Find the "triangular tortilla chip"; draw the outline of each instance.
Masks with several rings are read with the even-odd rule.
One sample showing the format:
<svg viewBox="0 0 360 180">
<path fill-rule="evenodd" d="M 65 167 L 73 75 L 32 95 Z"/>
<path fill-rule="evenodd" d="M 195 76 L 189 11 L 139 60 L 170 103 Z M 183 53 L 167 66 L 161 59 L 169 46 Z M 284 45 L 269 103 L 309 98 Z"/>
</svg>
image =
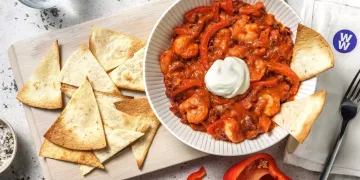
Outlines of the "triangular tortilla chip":
<svg viewBox="0 0 360 180">
<path fill-rule="evenodd" d="M 106 102 L 107 102 L 110 104 L 112 104 L 116 102 L 120 101 L 124 99 L 132 99 L 132 97 L 128 97 L 123 95 L 113 95 L 96 91 L 94 93 L 97 101 Z M 77 87 L 66 84 L 62 84 L 61 89 L 62 92 L 67 96 L 71 98 L 72 96 L 78 88 Z"/>
<path fill-rule="evenodd" d="M 324 106 L 326 98 L 326 91 L 324 90 L 305 98 L 297 100 L 284 103 L 281 105 L 281 109 L 279 113 L 273 117 L 273 121 L 274 121 L 292 135 L 299 143 L 303 143 L 303 142 L 309 133 L 314 122 L 320 114 Z"/>
<path fill-rule="evenodd" d="M 145 98 L 139 98 L 137 99 L 129 99 L 125 100 L 115 103 L 116 108 L 121 111 L 130 115 L 131 116 L 124 116 L 124 118 L 135 117 L 139 118 L 141 121 L 149 125 L 149 129 L 147 130 L 146 134 L 135 143 L 132 146 L 132 150 L 136 160 L 139 169 L 141 168 L 143 164 L 152 142 L 154 138 L 160 123 L 156 116 L 153 112 L 147 99 Z"/>
<path fill-rule="evenodd" d="M 78 150 L 87 150 L 100 149 L 105 147 L 106 143 L 104 131 L 100 114 L 96 100 L 92 89 L 90 84 L 86 78 L 85 80 L 75 93 L 65 108 L 57 119 L 47 132 L 45 133 L 44 137 L 50 141 L 58 145 L 69 149 Z"/>
<path fill-rule="evenodd" d="M 103 120 L 104 126 L 115 128 L 119 128 L 129 130 L 137 131 L 142 132 L 146 131 L 148 127 L 148 123 L 144 122 L 140 119 L 137 117 L 131 116 L 120 111 L 116 109 L 115 105 L 114 104 L 110 104 L 106 101 L 98 101 L 98 105 L 100 110 L 100 114 L 101 114 Z"/>
<path fill-rule="evenodd" d="M 115 129 L 106 126 L 104 127 L 105 129 L 106 137 L 108 145 L 106 148 L 99 150 L 95 150 L 94 153 L 102 163 L 104 162 L 135 141 L 139 138 L 145 134 L 143 133 L 129 130 L 114 128 Z M 90 166 L 84 165 L 80 165 L 80 170 L 83 175 L 85 175 L 90 172 L 95 168 Z"/>
<path fill-rule="evenodd" d="M 61 147 L 51 142 L 46 139 L 44 139 L 44 141 L 41 147 L 39 155 L 43 157 L 55 159 L 65 161 L 81 164 L 88 165 L 93 167 L 102 168 L 103 170 L 104 166 L 101 163 L 99 159 L 90 151 L 84 151 L 72 150 Z"/>
<path fill-rule="evenodd" d="M 145 46 L 146 42 L 138 38 L 126 35 L 122 33 L 117 32 L 92 25 L 91 32 L 89 42 L 89 46 L 91 51 L 104 69 L 107 71 L 111 70 L 118 66 L 126 60 L 132 57 L 136 51 Z"/>
<path fill-rule="evenodd" d="M 136 52 L 132 58 L 127 60 L 123 63 L 121 64 L 108 74 L 117 87 L 127 89 L 140 91 L 144 91 L 145 90 L 144 86 L 143 75 L 143 61 L 145 50 L 145 48 L 141 48 L 140 50 Z"/>
<path fill-rule="evenodd" d="M 51 109 L 55 109 L 62 108 L 62 95 L 60 89 L 61 84 L 58 78 L 60 71 L 60 57 L 59 52 L 58 41 L 56 40 L 50 49 L 40 63 L 28 81 L 24 86 L 19 92 L 17 96 L 17 99 L 27 105 L 40 108 Z"/>
<path fill-rule="evenodd" d="M 330 47 L 326 40 L 318 33 L 312 29 L 305 26 L 300 23 L 298 26 L 295 44 L 291 62 L 290 65 L 291 69 L 298 75 L 301 81 L 309 79 L 333 67 L 334 65 L 334 56 Z"/>
<path fill-rule="evenodd" d="M 102 92 L 114 96 L 121 96 L 120 92 L 117 88 L 104 70 L 101 66 L 97 61 L 89 49 L 86 45 L 82 45 L 79 49 L 70 56 L 65 63 L 65 64 L 60 73 L 60 78 L 61 82 L 70 85 L 78 87 L 80 86 L 83 80 L 87 76 L 92 87 L 96 91 Z"/>
</svg>

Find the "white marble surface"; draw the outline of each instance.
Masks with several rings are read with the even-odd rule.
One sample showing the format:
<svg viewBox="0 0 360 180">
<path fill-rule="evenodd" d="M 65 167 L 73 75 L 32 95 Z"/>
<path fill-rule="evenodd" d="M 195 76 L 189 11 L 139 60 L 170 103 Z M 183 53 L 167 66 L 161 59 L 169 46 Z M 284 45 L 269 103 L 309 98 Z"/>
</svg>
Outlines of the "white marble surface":
<svg viewBox="0 0 360 180">
<path fill-rule="evenodd" d="M 123 9 L 134 7 L 142 4 L 151 2 L 157 0 L 109 0 L 105 1 L 89 0 L 76 0 L 78 1 L 64 0 L 56 9 L 48 10 L 40 10 L 28 8 L 15 0 L 0 0 L 0 117 L 9 121 L 16 131 L 19 142 L 19 150 L 14 164 L 5 172 L 0 175 L 0 180 L 11 180 L 15 179 L 24 180 L 39 180 L 43 179 L 41 169 L 37 160 L 37 152 L 39 151 L 34 148 L 28 126 L 21 103 L 16 100 L 17 88 L 9 63 L 7 54 L 7 50 L 10 45 L 15 42 L 38 34 L 57 29 L 67 27 L 101 17 L 117 13 Z M 205 179 L 221 179 L 224 172 L 232 165 L 245 157 L 224 157 L 210 156 L 204 158 L 164 169 L 139 177 L 132 179 L 157 179 L 161 180 L 170 179 L 186 179 L 187 175 L 196 170 L 202 165 L 205 167 L 208 174 Z M 275 157 L 280 168 L 287 174 L 294 179 L 306 180 L 317 179 L 320 174 L 282 163 L 282 159 L 285 145 L 285 139 L 283 141 L 264 151 L 269 153 Z M 296 10 L 303 0 L 289 0 L 291 6 Z M 331 176 L 331 179 L 360 179 L 358 178 L 343 176 Z"/>
</svg>

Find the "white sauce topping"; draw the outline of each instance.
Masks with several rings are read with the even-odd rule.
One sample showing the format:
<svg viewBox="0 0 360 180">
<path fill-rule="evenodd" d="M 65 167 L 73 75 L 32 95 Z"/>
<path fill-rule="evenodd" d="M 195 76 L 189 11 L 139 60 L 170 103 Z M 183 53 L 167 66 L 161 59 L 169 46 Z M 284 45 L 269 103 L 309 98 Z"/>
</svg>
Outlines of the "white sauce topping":
<svg viewBox="0 0 360 180">
<path fill-rule="evenodd" d="M 207 72 L 205 76 L 205 84 L 209 91 L 216 95 L 221 96 L 227 98 L 231 98 L 237 95 L 242 94 L 246 92 L 250 85 L 250 77 L 249 70 L 246 63 L 243 60 L 236 57 L 227 57 L 223 60 L 216 60 Z"/>
</svg>

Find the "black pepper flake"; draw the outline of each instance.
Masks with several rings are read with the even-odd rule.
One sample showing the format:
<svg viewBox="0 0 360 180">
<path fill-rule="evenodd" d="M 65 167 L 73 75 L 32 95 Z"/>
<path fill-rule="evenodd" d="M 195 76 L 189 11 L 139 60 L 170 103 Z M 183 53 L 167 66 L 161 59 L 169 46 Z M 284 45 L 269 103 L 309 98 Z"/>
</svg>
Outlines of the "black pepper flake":
<svg viewBox="0 0 360 180">
<path fill-rule="evenodd" d="M 58 17 L 59 15 L 60 10 L 56 8 L 51 8 L 53 9 L 50 9 L 51 14 L 55 17 Z"/>
<path fill-rule="evenodd" d="M 49 28 L 49 26 L 48 25 L 44 25 L 44 27 L 47 31 Z"/>
<path fill-rule="evenodd" d="M 14 78 L 13 80 L 13 84 L 15 92 L 16 91 L 18 91 L 18 87 L 16 82 Z"/>
<path fill-rule="evenodd" d="M 14 6 L 17 6 L 18 4 L 18 2 L 16 2 L 15 1 Z"/>
<path fill-rule="evenodd" d="M 3 103 L 4 107 L 4 108 L 8 108 L 8 105 L 4 104 Z"/>
<path fill-rule="evenodd" d="M 24 15 L 27 17 L 29 17 L 29 15 L 27 14 Z"/>
</svg>

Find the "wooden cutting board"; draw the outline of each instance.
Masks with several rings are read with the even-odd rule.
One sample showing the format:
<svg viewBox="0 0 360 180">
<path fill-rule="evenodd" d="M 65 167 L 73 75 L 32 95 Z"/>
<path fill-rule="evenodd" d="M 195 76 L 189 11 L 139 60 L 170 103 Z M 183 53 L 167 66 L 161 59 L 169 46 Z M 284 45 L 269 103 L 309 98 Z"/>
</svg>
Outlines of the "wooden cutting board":
<svg viewBox="0 0 360 180">
<path fill-rule="evenodd" d="M 22 88 L 24 83 L 28 80 L 34 70 L 50 46 L 56 39 L 59 40 L 62 64 L 81 44 L 88 44 L 88 36 L 90 32 L 90 27 L 92 24 L 122 32 L 145 39 L 148 38 L 153 27 L 162 14 L 175 0 L 164 0 L 139 7 L 123 11 L 116 15 L 95 20 L 67 28 L 54 31 L 15 43 L 10 47 L 8 52 L 11 65 L 19 88 Z M 142 169 L 138 169 L 132 153 L 129 148 L 121 152 L 112 158 L 109 162 L 105 163 L 106 170 L 95 170 L 84 178 L 81 174 L 76 164 L 38 157 L 46 180 L 54 179 L 58 180 L 81 179 L 105 179 L 109 180 L 122 179 L 133 177 L 164 168 L 201 157 L 206 156 L 206 154 L 193 149 L 182 143 L 161 125 L 154 140 Z M 32 108 L 24 105 L 24 108 L 28 122 L 37 151 L 39 152 L 40 147 L 43 140 L 43 135 L 58 117 L 60 110 L 55 111 Z"/>
</svg>

